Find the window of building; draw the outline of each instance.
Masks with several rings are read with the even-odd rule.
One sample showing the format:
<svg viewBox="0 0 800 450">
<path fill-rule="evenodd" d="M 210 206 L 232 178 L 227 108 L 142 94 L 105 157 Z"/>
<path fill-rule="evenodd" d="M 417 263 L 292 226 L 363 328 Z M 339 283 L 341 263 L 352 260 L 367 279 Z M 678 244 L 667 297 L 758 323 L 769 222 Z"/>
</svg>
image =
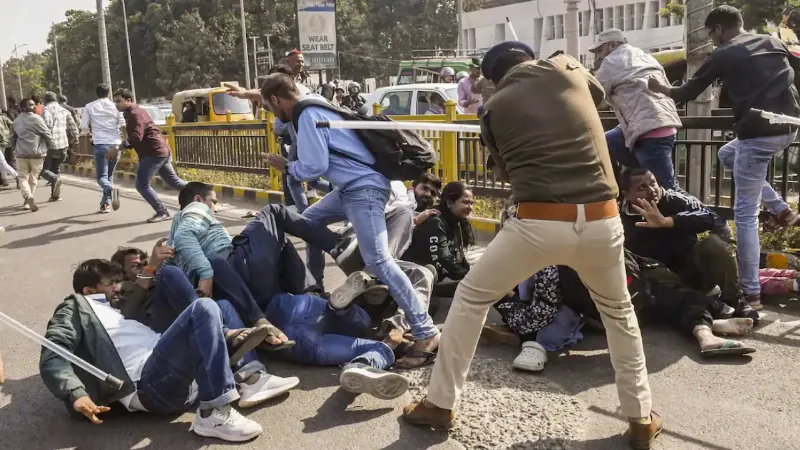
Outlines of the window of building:
<svg viewBox="0 0 800 450">
<path fill-rule="evenodd" d="M 496 24 L 495 27 L 494 37 L 493 41 L 495 45 L 506 41 L 505 30 L 506 32 L 506 26 L 505 22 L 500 24 Z"/>
<path fill-rule="evenodd" d="M 644 29 L 645 21 L 645 13 L 646 3 L 642 2 L 636 4 L 636 29 Z"/>
<path fill-rule="evenodd" d="M 469 49 L 475 49 L 477 48 L 476 39 L 476 29 L 471 27 L 468 31 L 468 35 L 467 44 Z"/>
<path fill-rule="evenodd" d="M 555 38 L 558 39 L 563 39 L 564 37 L 564 15 L 557 15 L 555 18 Z"/>
<path fill-rule="evenodd" d="M 615 27 L 614 20 L 615 20 L 614 13 L 614 7 L 604 8 L 605 24 L 604 28 L 608 29 L 613 28 Z"/>
<path fill-rule="evenodd" d="M 634 30 L 634 21 L 635 13 L 634 15 L 635 4 L 629 4 L 624 6 L 624 27 L 623 31 L 629 31 Z"/>
<path fill-rule="evenodd" d="M 599 9 L 595 11 L 595 17 L 593 23 L 595 24 L 596 28 L 595 33 L 599 33 L 603 31 L 605 29 L 604 14 L 605 9 Z"/>
<path fill-rule="evenodd" d="M 615 7 L 614 19 L 614 27 L 619 29 L 626 32 L 625 25 L 625 9 L 624 5 Z"/>
<path fill-rule="evenodd" d="M 645 19 L 650 23 L 653 28 L 660 28 L 659 7 L 659 1 L 651 1 L 650 4 L 651 5 L 650 10 L 650 16 Z"/>
<path fill-rule="evenodd" d="M 545 39 L 550 40 L 555 39 L 555 16 L 548 16 L 545 20 Z"/>
<path fill-rule="evenodd" d="M 591 20 L 591 12 L 588 10 L 580 12 L 580 24 L 581 36 L 588 36 L 590 32 Z"/>
</svg>

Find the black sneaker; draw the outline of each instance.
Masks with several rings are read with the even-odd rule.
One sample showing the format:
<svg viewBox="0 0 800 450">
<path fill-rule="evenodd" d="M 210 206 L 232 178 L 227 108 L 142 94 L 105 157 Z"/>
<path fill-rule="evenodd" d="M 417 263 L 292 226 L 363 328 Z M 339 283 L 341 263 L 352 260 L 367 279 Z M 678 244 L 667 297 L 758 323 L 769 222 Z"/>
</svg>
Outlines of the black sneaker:
<svg viewBox="0 0 800 450">
<path fill-rule="evenodd" d="M 147 220 L 147 223 L 157 223 L 169 220 L 171 219 L 171 217 L 168 212 L 163 212 L 159 213 L 156 213 L 154 216 Z"/>
<path fill-rule="evenodd" d="M 760 316 L 758 312 L 753 309 L 744 298 L 739 298 L 737 302 L 737 306 L 733 315 L 733 317 L 742 318 L 749 318 L 753 319 L 753 327 L 758 326 L 760 320 Z"/>
<path fill-rule="evenodd" d="M 724 302 L 717 296 L 708 296 L 708 303 L 709 311 L 714 319 L 727 319 L 732 317 L 735 312 L 735 309 Z"/>
</svg>

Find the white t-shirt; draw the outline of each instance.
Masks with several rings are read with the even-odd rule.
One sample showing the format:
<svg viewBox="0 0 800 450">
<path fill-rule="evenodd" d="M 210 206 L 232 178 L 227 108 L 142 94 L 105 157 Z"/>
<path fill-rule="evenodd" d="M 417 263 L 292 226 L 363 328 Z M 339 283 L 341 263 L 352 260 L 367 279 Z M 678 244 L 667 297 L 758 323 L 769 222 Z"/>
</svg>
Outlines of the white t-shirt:
<svg viewBox="0 0 800 450">
<path fill-rule="evenodd" d="M 89 304 L 111 339 L 121 359 L 130 379 L 135 383 L 141 379 L 142 370 L 161 336 L 148 327 L 137 321 L 124 318 L 120 312 L 112 307 L 107 303 L 104 294 L 88 295 Z M 144 410 L 139 402 L 137 392 L 118 400 L 130 411 Z"/>
<path fill-rule="evenodd" d="M 398 207 L 405 206 L 413 211 L 417 208 L 416 200 L 414 196 L 413 190 L 408 190 L 403 182 L 394 180 L 390 182 L 391 192 L 385 208 L 385 213 L 387 214 Z"/>
</svg>

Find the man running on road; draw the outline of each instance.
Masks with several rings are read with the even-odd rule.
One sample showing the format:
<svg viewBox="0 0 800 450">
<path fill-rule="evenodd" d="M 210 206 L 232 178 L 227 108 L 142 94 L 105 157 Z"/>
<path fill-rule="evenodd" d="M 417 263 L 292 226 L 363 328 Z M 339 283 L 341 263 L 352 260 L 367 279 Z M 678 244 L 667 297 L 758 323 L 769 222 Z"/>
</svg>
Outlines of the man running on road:
<svg viewBox="0 0 800 450">
<path fill-rule="evenodd" d="M 81 129 L 84 134 L 91 134 L 97 181 L 103 192 L 100 207 L 100 213 L 109 213 L 111 207 L 116 211 L 119 207 L 119 191 L 113 187 L 113 176 L 115 168 L 119 160 L 119 153 L 116 151 L 121 143 L 121 132 L 125 127 L 125 121 L 122 114 L 115 107 L 109 98 L 110 86 L 103 84 L 96 86 L 96 94 L 98 99 L 86 105 L 83 111 L 81 121 Z"/>
<path fill-rule="evenodd" d="M 126 147 L 135 149 L 139 159 L 136 177 L 136 187 L 141 196 L 155 209 L 155 215 L 146 222 L 153 223 L 169 220 L 170 214 L 149 183 L 156 172 L 168 186 L 179 191 L 188 184 L 176 174 L 170 161 L 171 157 L 171 152 L 161 132 L 155 125 L 146 111 L 133 102 L 133 94 L 127 89 L 118 89 L 114 94 L 114 103 L 117 109 L 122 112 L 125 119 L 127 132 Z"/>
</svg>

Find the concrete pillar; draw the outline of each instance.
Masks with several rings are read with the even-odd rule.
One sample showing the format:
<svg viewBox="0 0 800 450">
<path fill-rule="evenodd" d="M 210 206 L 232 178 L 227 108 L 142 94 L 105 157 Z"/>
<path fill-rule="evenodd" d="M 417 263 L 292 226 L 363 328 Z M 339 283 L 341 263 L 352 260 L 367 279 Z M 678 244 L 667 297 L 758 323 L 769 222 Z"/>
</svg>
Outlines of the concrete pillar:
<svg viewBox="0 0 800 450">
<path fill-rule="evenodd" d="M 567 7 L 564 19 L 564 26 L 566 42 L 566 53 L 568 54 L 576 59 L 580 59 L 580 35 L 578 11 L 579 0 L 565 0 Z"/>
</svg>

